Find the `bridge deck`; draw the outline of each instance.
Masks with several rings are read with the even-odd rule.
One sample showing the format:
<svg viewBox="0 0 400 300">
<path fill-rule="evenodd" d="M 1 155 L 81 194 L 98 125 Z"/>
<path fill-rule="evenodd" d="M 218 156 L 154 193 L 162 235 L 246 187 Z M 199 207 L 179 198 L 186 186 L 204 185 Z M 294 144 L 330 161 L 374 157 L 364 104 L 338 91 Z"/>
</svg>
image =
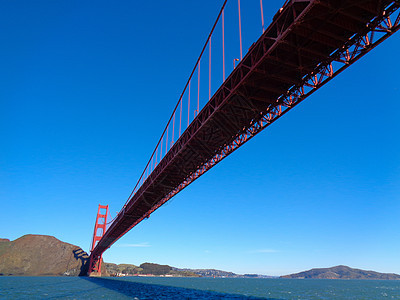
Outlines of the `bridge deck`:
<svg viewBox="0 0 400 300">
<path fill-rule="evenodd" d="M 319 86 L 316 76 L 327 74 L 332 77 L 332 57 L 341 50 L 349 48 L 348 43 L 357 36 L 361 39 L 371 31 L 371 21 L 384 17 L 385 11 L 391 6 L 393 11 L 399 7 L 399 1 L 385 0 L 380 1 L 372 0 L 292 0 L 274 18 L 273 22 L 259 39 L 249 50 L 247 54 L 206 105 L 122 210 L 92 253 L 92 256 L 99 256 L 118 239 L 139 222 L 177 193 L 281 115 L 277 110 L 281 110 L 283 106 L 288 110 L 298 103 L 284 104 L 292 91 L 306 85 L 307 80 L 314 80 L 315 88 Z M 297 103 L 307 96 L 304 92 L 298 97 Z M 326 66 L 326 72 L 321 74 L 321 66 Z M 352 64 L 350 56 L 345 64 Z M 395 25 L 398 30 L 399 19 Z M 344 59 L 337 56 L 336 61 Z"/>
</svg>

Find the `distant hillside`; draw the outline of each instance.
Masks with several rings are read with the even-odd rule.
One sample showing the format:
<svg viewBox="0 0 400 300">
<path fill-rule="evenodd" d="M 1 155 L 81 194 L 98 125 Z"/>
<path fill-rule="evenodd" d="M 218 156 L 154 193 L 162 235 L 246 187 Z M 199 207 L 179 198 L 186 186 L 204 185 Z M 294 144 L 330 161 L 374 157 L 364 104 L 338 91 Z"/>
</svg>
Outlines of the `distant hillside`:
<svg viewBox="0 0 400 300">
<path fill-rule="evenodd" d="M 255 274 L 250 274 L 240 275 L 230 272 L 212 269 L 183 269 L 172 267 L 168 265 L 162 265 L 151 263 L 144 263 L 139 266 L 134 265 L 130 264 L 123 264 L 103 263 L 110 275 L 122 275 L 120 274 L 129 275 L 143 275 L 166 276 L 189 277 L 217 277 L 244 278 L 274 278 L 271 276 L 267 276 Z"/>
<path fill-rule="evenodd" d="M 112 275 L 120 274 L 131 275 L 139 274 L 143 269 L 135 265 L 129 264 L 120 264 L 108 263 L 104 263 L 105 268 L 106 268 L 108 273 Z"/>
<path fill-rule="evenodd" d="M 181 271 L 192 272 L 202 277 L 219 277 L 240 278 L 277 278 L 273 276 L 262 275 L 256 274 L 236 274 L 236 273 L 219 270 L 213 269 L 183 269 L 173 268 L 176 270 Z"/>
<path fill-rule="evenodd" d="M 275 278 L 277 277 L 254 274 L 247 274 L 241 275 L 230 272 L 220 270 L 210 269 L 184 269 L 172 267 L 168 265 L 162 265 L 151 263 L 144 263 L 139 266 L 134 265 L 130 264 L 123 264 L 103 263 L 110 275 L 124 274 L 125 275 L 143 275 L 166 276 L 189 277 L 219 277 L 242 278 Z"/>
<path fill-rule="evenodd" d="M 135 265 L 129 264 L 119 264 L 119 265 L 111 263 L 104 263 L 105 268 L 106 268 L 108 273 L 112 275 L 122 274 L 127 275 L 146 275 L 165 276 L 169 276 L 192 277 L 199 277 L 199 275 L 189 271 L 179 271 L 172 267 L 167 265 L 162 265 L 151 263 L 142 263 L 139 267 Z"/>
<path fill-rule="evenodd" d="M 237 277 L 238 275 L 234 273 L 220 270 L 210 269 L 177 269 L 175 270 L 182 271 L 187 271 L 195 273 L 203 277 Z"/>
<path fill-rule="evenodd" d="M 45 275 L 66 275 L 71 276 L 86 275 L 88 264 L 88 255 L 79 247 L 71 244 L 65 243 L 52 236 L 40 235 L 25 235 L 13 241 L 6 239 L 0 239 L 0 275 L 24 275 L 28 276 Z"/>
<path fill-rule="evenodd" d="M 362 279 L 385 280 L 400 280 L 400 275 L 395 274 L 381 273 L 376 272 L 372 271 L 367 271 L 358 269 L 354 269 L 347 266 L 334 266 L 336 267 L 314 269 L 294 274 L 283 276 L 280 278 L 293 278 L 304 279 L 308 278 L 313 279 Z"/>
</svg>

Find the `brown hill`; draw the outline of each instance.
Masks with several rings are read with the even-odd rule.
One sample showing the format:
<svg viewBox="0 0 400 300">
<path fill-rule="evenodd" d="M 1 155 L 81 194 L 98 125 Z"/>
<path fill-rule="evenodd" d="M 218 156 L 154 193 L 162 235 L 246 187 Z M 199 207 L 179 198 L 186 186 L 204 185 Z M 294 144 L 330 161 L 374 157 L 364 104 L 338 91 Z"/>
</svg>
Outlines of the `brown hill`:
<svg viewBox="0 0 400 300">
<path fill-rule="evenodd" d="M 306 271 L 294 274 L 284 276 L 280 277 L 283 278 L 314 279 L 361 279 L 384 280 L 400 280 L 400 275 L 389 273 L 378 273 L 378 272 L 362 270 L 358 269 L 354 269 L 347 266 L 337 266 L 329 268 L 321 268 L 313 269 Z"/>
<path fill-rule="evenodd" d="M 52 236 L 40 235 L 25 235 L 13 241 L 6 239 L 0 239 L 0 275 L 25 275 L 29 276 L 46 275 L 64 275 L 71 276 L 86 275 L 88 266 L 88 254 L 79 247 L 71 244 L 65 243 Z"/>
</svg>

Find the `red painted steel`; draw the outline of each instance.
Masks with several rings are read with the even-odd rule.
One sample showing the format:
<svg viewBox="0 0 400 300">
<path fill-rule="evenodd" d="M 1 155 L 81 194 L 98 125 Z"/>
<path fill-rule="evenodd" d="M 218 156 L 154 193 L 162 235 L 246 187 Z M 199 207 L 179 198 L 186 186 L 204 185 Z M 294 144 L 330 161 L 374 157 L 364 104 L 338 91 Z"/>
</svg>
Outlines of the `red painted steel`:
<svg viewBox="0 0 400 300">
<path fill-rule="evenodd" d="M 240 0 L 238 0 L 238 9 L 239 25 L 239 32 L 240 48 L 240 60 L 244 59 L 243 58 L 242 43 L 242 36 L 241 15 L 241 11 Z"/>
<path fill-rule="evenodd" d="M 167 133 L 165 144 L 165 153 L 169 152 L 168 151 L 168 131 L 169 125 L 167 126 L 166 135 Z"/>
<path fill-rule="evenodd" d="M 182 104 L 183 106 L 182 101 L 182 97 L 180 100 L 180 117 L 179 132 L 179 137 L 181 136 L 182 120 Z"/>
<path fill-rule="evenodd" d="M 264 20 L 263 5 L 262 0 L 260 0 L 260 8 L 261 16 L 262 26 L 262 30 L 263 34 L 265 31 L 264 24 Z"/>
<path fill-rule="evenodd" d="M 97 213 L 92 242 L 91 248 L 91 252 L 93 252 L 98 243 L 104 235 L 106 231 L 107 221 L 107 217 L 109 213 L 108 205 L 104 206 L 99 204 Z M 94 273 L 101 275 L 101 267 L 102 255 L 90 255 L 89 271 L 88 272 L 89 274 Z"/>
<path fill-rule="evenodd" d="M 137 185 L 126 203 L 104 236 L 93 250 L 92 255 L 96 259 L 119 238 L 193 181 L 298 104 L 379 44 L 400 29 L 400 0 L 290 0 L 276 14 L 272 23 L 251 47 L 245 56 L 163 158 L 160 154 L 160 162 L 140 187 Z M 189 81 L 201 59 L 199 58 L 188 81 Z"/>
<path fill-rule="evenodd" d="M 234 60 L 233 58 L 233 69 L 237 68 L 236 67 L 236 62 L 239 62 L 239 59 L 235 58 Z"/>
<path fill-rule="evenodd" d="M 223 62 L 223 83 L 225 80 L 225 29 L 224 10 L 222 10 L 222 40 L 222 44 Z"/>
<path fill-rule="evenodd" d="M 156 150 L 156 152 L 155 155 L 156 153 L 155 158 L 155 162 L 154 169 L 157 163 L 158 150 L 157 152 Z"/>
<path fill-rule="evenodd" d="M 189 80 L 188 89 L 188 106 L 187 121 L 187 125 L 189 128 L 190 120 L 189 122 L 190 118 L 190 94 L 191 96 L 190 83 L 191 83 Z"/>
<path fill-rule="evenodd" d="M 210 36 L 209 43 L 209 98 L 207 99 L 211 99 L 211 38 Z"/>
<path fill-rule="evenodd" d="M 175 125 L 175 112 L 173 115 L 173 125 L 172 134 L 172 138 L 171 143 L 173 144 L 174 143 L 174 139 Z"/>
<path fill-rule="evenodd" d="M 198 69 L 198 82 L 197 97 L 197 112 L 199 112 L 200 94 L 200 74 L 201 74 L 200 72 L 201 68 L 200 70 L 201 65 L 199 60 Z"/>
</svg>

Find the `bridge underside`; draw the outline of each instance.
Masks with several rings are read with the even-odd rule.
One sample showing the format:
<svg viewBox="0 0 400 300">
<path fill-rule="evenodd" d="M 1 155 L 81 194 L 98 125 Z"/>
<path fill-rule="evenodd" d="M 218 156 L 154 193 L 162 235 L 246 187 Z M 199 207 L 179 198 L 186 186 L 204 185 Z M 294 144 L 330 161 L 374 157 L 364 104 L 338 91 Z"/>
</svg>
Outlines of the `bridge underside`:
<svg viewBox="0 0 400 300">
<path fill-rule="evenodd" d="M 93 251 L 91 256 L 98 257 L 117 240 L 156 209 L 216 164 L 350 65 L 399 29 L 400 18 L 399 13 L 400 1 L 388 0 L 292 0 L 274 18 L 273 22 L 259 39 L 249 50 L 247 54 L 170 150 L 124 207 Z"/>
</svg>

